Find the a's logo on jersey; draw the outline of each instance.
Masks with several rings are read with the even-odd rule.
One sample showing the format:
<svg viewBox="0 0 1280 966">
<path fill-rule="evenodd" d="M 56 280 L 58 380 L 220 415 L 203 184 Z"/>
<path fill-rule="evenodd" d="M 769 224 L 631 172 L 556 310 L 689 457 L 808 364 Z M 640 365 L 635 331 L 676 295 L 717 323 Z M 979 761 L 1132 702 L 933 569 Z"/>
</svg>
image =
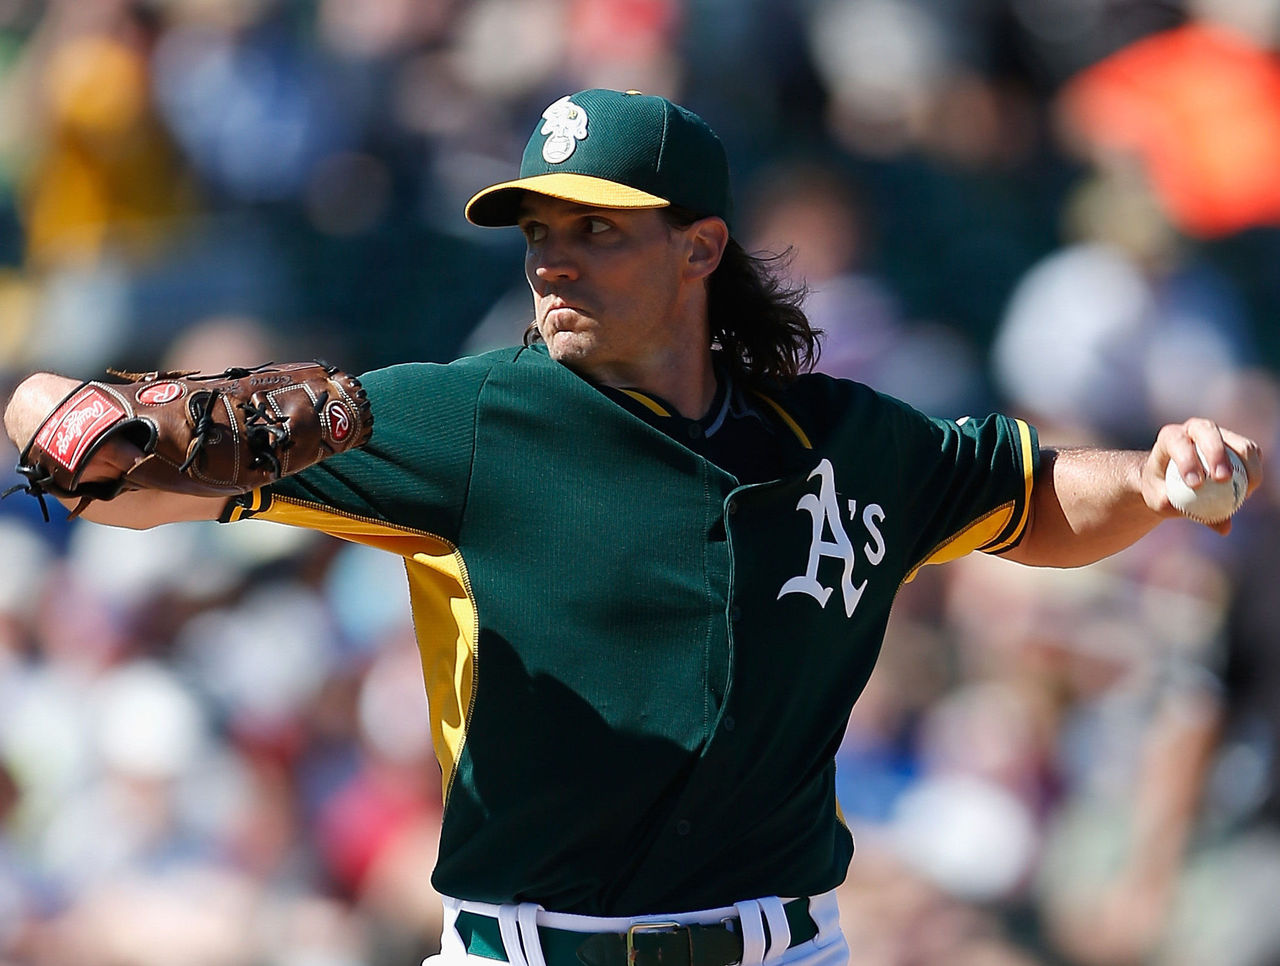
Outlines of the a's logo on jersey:
<svg viewBox="0 0 1280 966">
<path fill-rule="evenodd" d="M 580 106 L 572 102 L 568 96 L 564 96 L 549 106 L 542 115 L 545 122 L 539 132 L 549 136 L 542 147 L 542 156 L 549 164 L 558 164 L 568 159 L 574 153 L 577 141 L 587 138 L 588 115 Z"/>
<path fill-rule="evenodd" d="M 855 550 L 847 532 L 837 494 L 834 469 L 830 461 L 823 458 L 807 479 L 819 478 L 819 493 L 805 493 L 798 501 L 796 509 L 810 513 L 812 534 L 805 572 L 789 579 L 780 588 L 778 599 L 789 594 L 804 594 L 813 598 L 824 608 L 834 589 L 823 584 L 819 579 L 819 565 L 823 557 L 835 558 L 843 564 L 840 585 L 846 616 L 851 618 L 867 586 L 867 578 L 855 585 L 853 579 L 856 560 Z M 885 515 L 882 507 L 872 502 L 861 512 L 861 522 L 870 539 L 863 547 L 863 554 L 870 564 L 877 566 L 884 557 L 885 545 L 879 526 Z M 847 500 L 849 520 L 858 519 L 857 500 Z"/>
</svg>

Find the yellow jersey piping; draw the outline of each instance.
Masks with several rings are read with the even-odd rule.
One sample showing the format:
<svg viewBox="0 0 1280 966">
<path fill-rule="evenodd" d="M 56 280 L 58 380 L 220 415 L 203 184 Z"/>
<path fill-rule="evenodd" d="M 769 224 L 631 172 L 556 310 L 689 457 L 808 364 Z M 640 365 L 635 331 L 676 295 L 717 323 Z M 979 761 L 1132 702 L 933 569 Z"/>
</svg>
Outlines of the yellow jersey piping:
<svg viewBox="0 0 1280 966">
<path fill-rule="evenodd" d="M 1021 536 L 1029 518 L 1034 481 L 1034 466 L 1031 457 L 1031 432 L 1028 424 L 1020 419 L 1014 419 L 1019 431 L 1024 479 L 1024 499 L 1022 512 L 1013 533 L 1004 541 L 996 545 L 983 549 L 990 553 L 998 553 L 1012 546 Z"/>
<path fill-rule="evenodd" d="M 657 415 L 664 417 L 670 417 L 671 413 L 666 409 L 654 400 L 640 391 L 624 388 L 619 390 L 643 405 Z"/>
<path fill-rule="evenodd" d="M 780 404 L 764 393 L 753 390 L 753 394 L 768 403 L 792 432 L 804 448 L 811 450 L 813 447 L 811 442 L 803 430 L 795 420 Z"/>
</svg>

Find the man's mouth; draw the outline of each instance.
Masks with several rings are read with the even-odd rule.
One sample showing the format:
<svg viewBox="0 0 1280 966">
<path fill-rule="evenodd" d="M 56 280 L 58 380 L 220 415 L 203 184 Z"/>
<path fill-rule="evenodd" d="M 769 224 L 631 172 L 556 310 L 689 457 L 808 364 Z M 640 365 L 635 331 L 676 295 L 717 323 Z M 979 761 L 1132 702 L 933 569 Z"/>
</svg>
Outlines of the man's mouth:
<svg viewBox="0 0 1280 966">
<path fill-rule="evenodd" d="M 576 320 L 584 314 L 582 308 L 556 299 L 548 308 L 546 314 L 546 321 L 554 329 L 572 327 Z"/>
</svg>

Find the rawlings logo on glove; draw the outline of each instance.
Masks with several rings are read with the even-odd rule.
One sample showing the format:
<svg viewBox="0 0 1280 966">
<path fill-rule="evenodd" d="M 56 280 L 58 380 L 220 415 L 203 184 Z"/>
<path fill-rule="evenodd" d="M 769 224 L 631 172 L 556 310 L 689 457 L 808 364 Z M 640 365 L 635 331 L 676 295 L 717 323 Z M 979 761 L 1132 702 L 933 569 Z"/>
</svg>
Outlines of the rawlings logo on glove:
<svg viewBox="0 0 1280 966">
<path fill-rule="evenodd" d="M 22 453 L 17 470 L 27 480 L 2 494 L 23 490 L 37 497 L 48 519 L 44 493 L 81 499 L 74 516 L 92 499 L 110 500 L 125 490 L 148 488 L 205 496 L 241 494 L 368 442 L 372 432 L 372 417 L 366 393 L 355 377 L 320 362 L 233 368 L 217 374 L 158 372 L 143 374 L 111 373 L 131 381 L 121 384 L 87 381 L 65 398 L 42 423 Z M 119 480 L 83 483 L 81 477 L 99 448 L 116 435 L 136 445 L 143 454 Z"/>
</svg>

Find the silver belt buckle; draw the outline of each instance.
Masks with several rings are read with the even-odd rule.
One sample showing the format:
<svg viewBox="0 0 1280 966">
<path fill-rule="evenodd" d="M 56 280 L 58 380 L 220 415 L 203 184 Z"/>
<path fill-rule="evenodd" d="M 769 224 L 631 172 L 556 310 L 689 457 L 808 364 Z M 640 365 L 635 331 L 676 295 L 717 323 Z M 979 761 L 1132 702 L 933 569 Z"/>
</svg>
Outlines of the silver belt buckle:
<svg viewBox="0 0 1280 966">
<path fill-rule="evenodd" d="M 635 934 L 647 932 L 656 933 L 674 933 L 683 928 L 682 924 L 672 921 L 657 921 L 655 922 L 641 922 L 635 923 L 628 927 L 626 934 L 626 958 L 627 966 L 635 966 L 637 954 L 635 946 Z M 689 942 L 689 959 L 692 964 L 692 941 L 690 937 Z"/>
</svg>

